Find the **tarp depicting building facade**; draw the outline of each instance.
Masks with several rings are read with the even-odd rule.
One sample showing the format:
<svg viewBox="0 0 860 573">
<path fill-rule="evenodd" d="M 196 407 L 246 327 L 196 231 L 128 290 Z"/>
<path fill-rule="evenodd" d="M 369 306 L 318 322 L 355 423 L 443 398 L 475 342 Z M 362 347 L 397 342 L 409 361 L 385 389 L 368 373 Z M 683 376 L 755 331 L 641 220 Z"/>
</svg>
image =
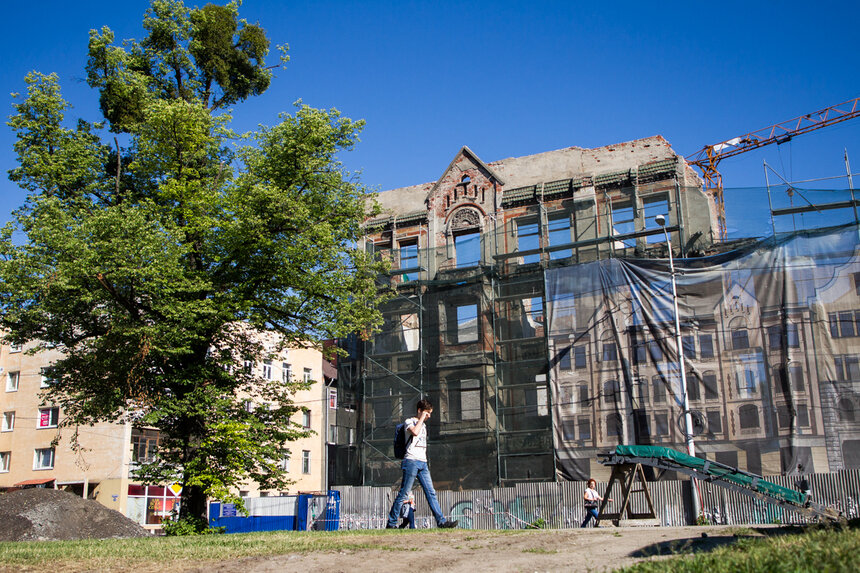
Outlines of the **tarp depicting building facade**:
<svg viewBox="0 0 860 573">
<path fill-rule="evenodd" d="M 860 467 L 860 420 L 857 415 L 860 380 L 860 265 L 858 261 L 858 226 L 850 226 L 781 235 L 720 256 L 676 261 L 679 313 L 697 455 L 759 474 L 822 472 Z M 553 435 L 557 472 L 562 479 L 583 480 L 596 471 L 595 455 L 620 443 L 684 447 L 683 398 L 674 331 L 671 279 L 667 260 L 612 259 L 546 269 L 546 300 Z"/>
</svg>

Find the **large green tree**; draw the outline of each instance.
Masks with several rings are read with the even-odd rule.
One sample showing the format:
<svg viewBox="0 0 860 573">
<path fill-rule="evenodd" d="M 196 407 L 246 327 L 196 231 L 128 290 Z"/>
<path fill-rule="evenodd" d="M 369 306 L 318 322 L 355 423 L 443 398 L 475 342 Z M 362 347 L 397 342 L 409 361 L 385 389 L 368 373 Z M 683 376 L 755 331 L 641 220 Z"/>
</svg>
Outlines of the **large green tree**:
<svg viewBox="0 0 860 573">
<path fill-rule="evenodd" d="M 108 420 L 129 420 L 164 432 L 158 462 L 140 468 L 142 479 L 183 484 L 182 515 L 203 516 L 207 496 L 231 500 L 237 484 L 252 478 L 268 489 L 287 484 L 279 462 L 288 453 L 289 441 L 304 434 L 289 418 L 299 407 L 290 399 L 298 382 L 261 381 L 241 366 L 245 360 L 265 360 L 287 344 L 313 343 L 377 325 L 374 278 L 379 269 L 356 248 L 366 213 L 364 188 L 343 168 L 336 155 L 353 147 L 362 125 L 331 111 L 299 105 L 293 114 L 280 114 L 278 124 L 241 137 L 231 132 L 228 108 L 266 90 L 272 76 L 264 61 L 270 46 L 264 30 L 239 18 L 239 3 L 191 9 L 178 0 L 154 0 L 144 16 L 145 39 L 116 45 L 110 29 L 90 32 L 87 80 L 98 91 L 104 120 L 67 125 L 67 108 L 55 75 L 30 74 L 9 123 L 17 136 L 18 165 L 9 176 L 30 194 L 0 237 L 0 324 L 10 342 L 59 347 L 64 356 L 51 367 L 47 400 L 62 405 L 66 427 Z M 244 408 L 247 398 L 268 407 Z M 276 332 L 275 344 L 258 333 Z"/>
</svg>

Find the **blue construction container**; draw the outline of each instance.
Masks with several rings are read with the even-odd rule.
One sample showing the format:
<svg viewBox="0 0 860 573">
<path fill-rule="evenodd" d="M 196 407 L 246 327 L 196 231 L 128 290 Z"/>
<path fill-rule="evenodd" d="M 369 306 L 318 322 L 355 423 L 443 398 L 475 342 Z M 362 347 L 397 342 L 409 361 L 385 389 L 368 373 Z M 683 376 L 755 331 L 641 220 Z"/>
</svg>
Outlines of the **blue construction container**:
<svg viewBox="0 0 860 573">
<path fill-rule="evenodd" d="M 219 502 L 210 503 L 209 514 L 209 522 L 212 527 L 225 526 L 227 533 L 239 533 L 263 531 L 296 530 L 296 511 L 298 496 L 279 496 L 281 497 L 257 498 L 250 498 L 245 500 L 246 508 L 249 512 L 249 516 L 245 516 L 238 512 L 233 504 L 223 504 Z"/>
<path fill-rule="evenodd" d="M 226 504 L 219 502 L 212 502 L 209 507 L 209 522 L 212 527 L 224 526 L 227 533 L 240 533 L 262 531 L 296 530 L 301 531 L 315 530 L 324 531 L 334 531 L 339 529 L 340 500 L 340 492 L 332 490 L 327 493 L 318 492 L 288 496 L 253 498 L 244 499 L 249 514 L 245 516 L 238 512 L 233 504 Z"/>
</svg>

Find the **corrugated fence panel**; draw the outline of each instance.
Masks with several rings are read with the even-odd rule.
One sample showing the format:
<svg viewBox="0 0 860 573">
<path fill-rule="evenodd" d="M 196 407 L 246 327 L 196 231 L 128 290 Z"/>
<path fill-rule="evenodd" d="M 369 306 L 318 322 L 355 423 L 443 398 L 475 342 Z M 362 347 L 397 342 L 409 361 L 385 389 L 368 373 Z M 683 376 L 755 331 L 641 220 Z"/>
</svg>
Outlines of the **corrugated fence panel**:
<svg viewBox="0 0 860 573">
<path fill-rule="evenodd" d="M 340 486 L 335 488 L 341 493 L 340 529 L 352 530 L 359 529 L 378 529 L 386 526 L 388 512 L 394 499 L 391 494 L 391 488 L 362 486 Z"/>
<path fill-rule="evenodd" d="M 547 528 L 578 528 L 585 515 L 583 498 L 586 482 L 519 483 L 514 487 L 496 488 L 489 490 L 436 491 L 445 518 L 458 520 L 460 527 L 468 529 L 524 529 L 542 519 Z M 711 483 L 699 481 L 703 514 L 713 524 L 759 524 L 770 523 L 799 524 L 811 521 L 805 514 L 758 500 Z M 385 527 L 388 513 L 397 492 L 397 488 L 342 486 L 336 488 L 341 494 L 341 529 L 376 529 Z M 807 475 L 814 503 L 838 507 L 848 519 L 860 516 L 860 469 L 851 469 L 832 473 Z M 657 517 L 662 526 L 682 526 L 690 523 L 692 512 L 689 479 L 647 483 Z M 416 528 L 432 528 L 436 525 L 420 487 L 416 487 Z M 644 493 L 632 494 L 630 503 L 634 512 L 641 513 L 648 509 Z M 795 488 L 796 476 L 774 476 L 765 479 L 789 488 Z M 620 488 L 615 487 L 610 495 L 615 500 L 609 510 L 617 509 L 620 500 Z M 598 492 L 606 492 L 607 482 L 597 484 Z"/>
</svg>

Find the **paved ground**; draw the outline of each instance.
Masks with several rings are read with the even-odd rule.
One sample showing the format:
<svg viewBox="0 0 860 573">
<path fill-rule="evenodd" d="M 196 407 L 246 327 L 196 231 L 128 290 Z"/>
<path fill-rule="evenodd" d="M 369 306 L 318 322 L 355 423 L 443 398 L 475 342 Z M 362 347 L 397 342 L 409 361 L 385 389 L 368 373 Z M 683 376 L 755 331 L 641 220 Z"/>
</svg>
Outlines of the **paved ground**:
<svg viewBox="0 0 860 573">
<path fill-rule="evenodd" d="M 287 555 L 262 558 L 250 558 L 197 569 L 202 572 L 274 573 L 279 572 L 389 572 L 399 570 L 428 572 L 477 573 L 481 571 L 506 572 L 544 572 L 551 571 L 584 572 L 609 571 L 647 559 L 660 559 L 664 556 L 707 550 L 737 541 L 736 535 L 751 536 L 779 534 L 780 528 L 698 527 L 640 527 L 618 528 L 609 526 L 596 529 L 520 531 L 506 532 L 501 531 L 437 530 L 391 531 L 386 535 L 356 536 L 356 545 L 366 544 L 367 548 L 345 551 Z"/>
</svg>

